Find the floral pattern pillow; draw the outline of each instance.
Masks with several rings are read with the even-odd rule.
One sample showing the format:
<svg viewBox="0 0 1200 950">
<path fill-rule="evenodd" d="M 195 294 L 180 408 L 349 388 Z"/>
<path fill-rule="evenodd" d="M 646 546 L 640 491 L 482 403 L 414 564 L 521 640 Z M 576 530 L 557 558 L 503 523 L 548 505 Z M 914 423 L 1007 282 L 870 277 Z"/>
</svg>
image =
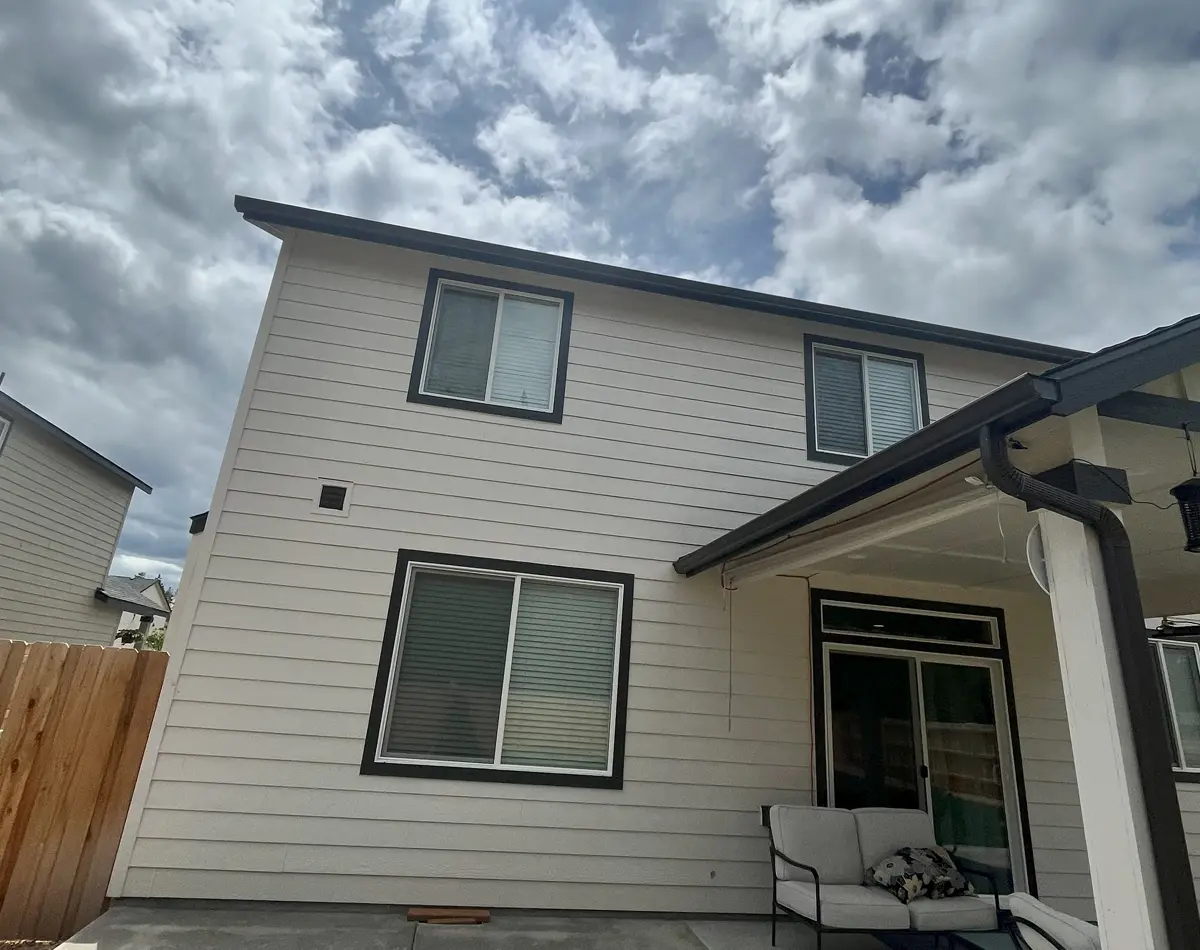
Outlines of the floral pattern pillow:
<svg viewBox="0 0 1200 950">
<path fill-rule="evenodd" d="M 881 886 L 893 894 L 905 905 L 920 897 L 935 899 L 974 894 L 974 889 L 957 868 L 948 853 L 940 847 L 902 847 L 867 870 L 864 877 L 864 884 Z"/>
</svg>

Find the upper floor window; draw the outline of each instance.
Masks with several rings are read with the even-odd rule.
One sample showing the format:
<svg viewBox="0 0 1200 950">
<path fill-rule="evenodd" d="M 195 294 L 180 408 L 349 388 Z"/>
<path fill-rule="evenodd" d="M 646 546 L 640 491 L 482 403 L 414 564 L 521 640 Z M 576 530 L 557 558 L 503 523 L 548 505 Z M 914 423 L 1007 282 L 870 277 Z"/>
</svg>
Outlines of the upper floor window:
<svg viewBox="0 0 1200 950">
<path fill-rule="evenodd" d="M 561 423 L 571 319 L 572 294 L 500 281 L 431 270 L 418 338 L 408 400 Z"/>
<path fill-rule="evenodd" d="M 2 451 L 8 435 L 11 425 L 10 420 L 3 416 L 0 416 L 0 451 Z"/>
<path fill-rule="evenodd" d="M 882 450 L 913 433 L 927 422 L 928 413 L 923 360 L 920 354 L 808 336 L 805 341 L 807 451 L 811 459 L 836 462 L 854 462 Z"/>
<path fill-rule="evenodd" d="M 1152 640 L 1162 679 L 1169 733 L 1173 752 L 1173 764 L 1178 769 L 1200 771 L 1200 645 L 1184 641 Z"/>
</svg>

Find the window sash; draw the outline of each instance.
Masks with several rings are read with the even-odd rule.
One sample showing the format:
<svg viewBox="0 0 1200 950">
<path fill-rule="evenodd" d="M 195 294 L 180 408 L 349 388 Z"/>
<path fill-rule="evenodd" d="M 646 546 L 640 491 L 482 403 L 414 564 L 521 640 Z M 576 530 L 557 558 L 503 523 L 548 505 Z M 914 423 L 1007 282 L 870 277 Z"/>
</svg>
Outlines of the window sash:
<svg viewBox="0 0 1200 950">
<path fill-rule="evenodd" d="M 450 566 L 433 562 L 410 562 L 407 567 L 402 605 L 394 647 L 390 658 L 387 685 L 374 760 L 383 763 L 452 767 L 466 770 L 481 769 L 516 772 L 609 777 L 613 775 L 619 683 L 622 657 L 621 619 L 624 611 L 624 586 L 610 582 L 545 575 L 529 572 L 518 573 L 484 568 Z M 507 649 L 493 760 L 488 762 L 389 755 L 385 750 L 395 707 L 399 668 L 413 600 L 413 587 L 416 575 L 421 572 L 467 575 L 513 580 L 514 584 L 510 611 Z M 505 763 L 501 761 L 504 744 L 505 720 L 509 697 L 522 580 L 604 589 L 616 591 L 613 657 L 609 695 L 608 739 L 605 770 Z"/>
<path fill-rule="evenodd" d="M 434 299 L 428 337 L 426 342 L 419 390 L 421 394 L 482 405 L 492 405 L 528 409 L 539 412 L 553 412 L 557 389 L 559 369 L 559 356 L 562 344 L 563 298 L 537 294 L 536 292 L 514 291 L 499 287 L 443 278 L 439 278 Z M 472 293 L 497 297 L 493 321 L 492 337 L 484 398 L 480 399 L 462 395 L 441 393 L 428 388 L 428 381 L 433 365 L 433 348 L 437 335 L 438 323 L 441 318 L 442 294 L 444 288 L 460 289 Z M 505 299 L 527 300 L 554 306 L 557 311 L 557 324 L 550 356 L 551 361 L 546 405 L 526 405 L 520 402 L 494 398 L 493 389 L 497 372 L 497 357 L 501 347 L 500 340 L 504 318 Z"/>
<path fill-rule="evenodd" d="M 914 432 L 925 426 L 924 409 L 920 396 L 920 367 L 917 361 L 906 357 L 887 354 L 876 354 L 870 351 L 814 342 L 811 349 L 813 363 L 821 353 L 844 358 L 851 356 L 861 361 L 860 377 L 862 382 L 862 405 L 866 452 L 861 454 L 840 448 L 825 448 L 820 443 L 820 394 L 817 382 L 815 364 L 812 371 L 813 391 L 805 396 L 813 400 L 813 420 L 814 426 L 813 443 L 817 451 L 854 458 L 866 458 L 888 446 L 883 444 L 877 446 L 877 420 L 873 420 L 870 376 L 872 363 L 903 364 L 910 368 L 909 377 L 912 388 L 913 415 L 916 425 Z"/>
<path fill-rule="evenodd" d="M 1166 660 L 1166 650 L 1190 650 L 1196 671 L 1200 675 L 1200 644 L 1186 641 L 1159 639 L 1155 638 L 1150 641 L 1154 645 L 1160 680 L 1163 689 L 1169 728 L 1173 746 L 1174 758 L 1173 765 L 1176 770 L 1196 773 L 1200 773 L 1200 761 L 1191 762 L 1187 757 L 1177 711 L 1174 690 L 1168 672 Z"/>
</svg>

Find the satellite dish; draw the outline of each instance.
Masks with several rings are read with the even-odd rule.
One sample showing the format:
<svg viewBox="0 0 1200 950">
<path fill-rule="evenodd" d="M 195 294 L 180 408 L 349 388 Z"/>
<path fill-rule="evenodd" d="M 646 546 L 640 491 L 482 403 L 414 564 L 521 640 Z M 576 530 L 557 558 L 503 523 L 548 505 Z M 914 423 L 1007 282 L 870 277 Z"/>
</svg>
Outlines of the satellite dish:
<svg viewBox="0 0 1200 950">
<path fill-rule="evenodd" d="M 1050 594 L 1048 568 L 1045 556 L 1041 527 L 1039 523 L 1031 529 L 1027 538 L 1026 547 L 1027 562 L 1031 573 L 1037 584 L 1046 594 Z"/>
</svg>

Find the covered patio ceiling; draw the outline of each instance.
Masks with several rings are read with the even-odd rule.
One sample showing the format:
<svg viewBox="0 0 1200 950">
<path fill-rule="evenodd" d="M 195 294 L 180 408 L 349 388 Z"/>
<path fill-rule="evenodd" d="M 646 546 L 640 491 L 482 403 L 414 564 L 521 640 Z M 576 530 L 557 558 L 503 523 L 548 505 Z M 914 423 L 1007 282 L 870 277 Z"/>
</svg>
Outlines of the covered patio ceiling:
<svg viewBox="0 0 1200 950">
<path fill-rule="evenodd" d="M 726 577 L 732 583 L 769 575 L 831 573 L 875 576 L 964 587 L 1033 591 L 1037 589 L 1026 559 L 1026 541 L 1038 518 L 1024 504 L 988 486 L 977 450 L 818 521 L 783 540 L 725 563 Z M 1200 586 L 1193 583 L 1200 570 L 1200 555 L 1186 554 L 1180 516 L 1169 490 L 1192 475 L 1183 431 L 1113 419 L 1100 420 L 1108 466 L 1126 470 L 1134 504 L 1118 506 L 1129 532 L 1146 610 L 1152 616 L 1200 612 Z M 1072 457 L 1065 419 L 1050 417 L 1014 433 L 1010 439 L 1012 461 L 1025 471 L 1040 473 L 1066 463 Z"/>
</svg>

